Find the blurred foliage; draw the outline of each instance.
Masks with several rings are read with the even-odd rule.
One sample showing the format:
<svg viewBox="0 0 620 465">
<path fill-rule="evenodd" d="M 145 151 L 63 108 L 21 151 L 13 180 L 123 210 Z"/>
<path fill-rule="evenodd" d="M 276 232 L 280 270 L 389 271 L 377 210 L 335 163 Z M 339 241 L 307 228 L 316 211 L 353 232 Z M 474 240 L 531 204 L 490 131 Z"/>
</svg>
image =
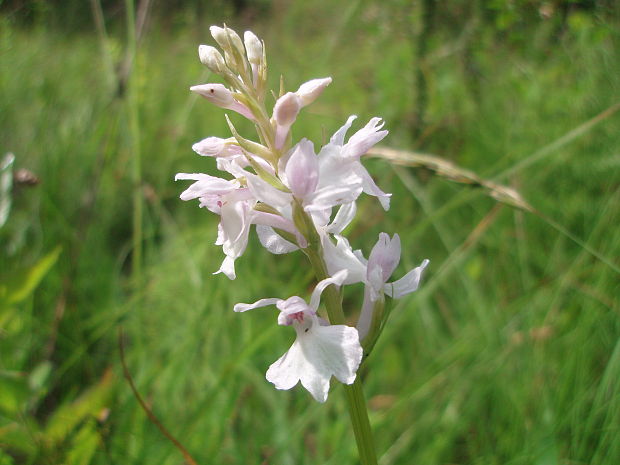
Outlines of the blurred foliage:
<svg viewBox="0 0 620 465">
<path fill-rule="evenodd" d="M 399 19 L 392 12 L 416 8 L 416 3 L 432 5 L 433 15 L 441 19 L 436 26 L 441 29 L 450 30 L 477 14 L 490 27 L 501 33 L 525 39 L 532 23 L 544 19 L 558 18 L 560 25 L 564 24 L 571 13 L 579 11 L 602 17 L 616 14 L 614 0 L 503 0 L 477 1 L 453 0 L 446 2 L 431 0 L 412 2 L 408 0 L 388 0 L 379 4 L 395 22 Z M 110 23 L 123 21 L 127 0 L 29 0 L 3 0 L 0 4 L 0 12 L 21 23 L 54 25 L 66 31 L 82 31 L 92 29 L 93 25 L 92 8 L 100 8 Z M 192 21 L 202 21 L 215 15 L 221 18 L 234 17 L 246 22 L 266 19 L 279 9 L 290 7 L 279 0 L 133 0 L 129 2 L 137 7 L 148 6 L 149 14 L 162 26 L 185 25 L 184 17 L 189 16 Z M 368 5 L 374 2 L 364 1 Z"/>
<path fill-rule="evenodd" d="M 620 95 L 620 33 L 616 1 L 387 1 L 133 2 L 144 21 L 136 56 L 129 55 L 125 35 L 125 1 L 5 1 L 0 4 L 0 153 L 14 152 L 14 161 L 2 165 L 1 206 L 11 205 L 0 231 L 0 463 L 176 464 L 180 456 L 145 417 L 120 376 L 115 329 L 122 324 L 128 336 L 128 362 L 139 388 L 162 421 L 204 463 L 355 463 L 355 452 L 339 390 L 334 388 L 327 406 L 314 405 L 302 391 L 278 392 L 264 380 L 264 370 L 290 343 L 291 334 L 276 326 L 273 312 L 241 317 L 230 312 L 233 303 L 267 296 L 288 297 L 313 284 L 296 256 L 270 257 L 254 240 L 239 263 L 239 280 L 233 283 L 212 275 L 222 257 L 214 242 L 217 218 L 177 199 L 182 186 L 171 182 L 175 172 L 215 172 L 214 163 L 191 153 L 190 144 L 208 135 L 227 136 L 223 114 L 187 93 L 188 86 L 211 79 L 196 57 L 196 44 L 209 43 L 208 24 L 225 22 L 240 30 L 250 27 L 266 40 L 274 89 L 282 72 L 288 89 L 312 77 L 335 77 L 324 96 L 301 115 L 295 131 L 320 143 L 356 111 L 360 125 L 376 114 L 386 119 L 390 146 L 410 152 L 417 148 L 441 157 L 409 159 L 399 167 L 378 159 L 365 161 L 381 188 L 394 193 L 392 210 L 386 214 L 372 200 L 361 200 L 359 216 L 350 228 L 351 243 L 367 252 L 379 231 L 400 232 L 405 251 L 401 272 L 428 256 L 432 264 L 419 293 L 399 302 L 364 376 L 383 465 L 421 463 L 573 464 L 614 465 L 620 461 L 620 327 L 617 272 L 590 252 L 617 266 L 620 244 L 616 226 L 620 220 L 619 116 L 609 110 Z M 131 109 L 139 114 L 146 267 L 144 285 L 138 288 L 128 273 L 131 260 Z M 475 188 L 446 181 L 451 176 L 509 194 L 562 225 L 564 230 L 523 211 L 502 207 Z M 358 308 L 359 296 L 346 294 L 348 308 Z M 128 84 L 137 92 L 134 103 L 126 97 Z M 251 126 L 235 121 L 242 134 L 250 134 Z M 600 114 L 597 124 L 575 131 Z"/>
</svg>

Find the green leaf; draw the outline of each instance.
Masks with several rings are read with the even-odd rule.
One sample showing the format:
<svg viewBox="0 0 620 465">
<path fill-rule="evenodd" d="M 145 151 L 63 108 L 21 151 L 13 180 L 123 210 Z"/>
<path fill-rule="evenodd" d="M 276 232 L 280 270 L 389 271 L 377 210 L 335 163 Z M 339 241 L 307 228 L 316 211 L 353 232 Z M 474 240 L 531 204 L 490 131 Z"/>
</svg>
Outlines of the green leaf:
<svg viewBox="0 0 620 465">
<path fill-rule="evenodd" d="M 6 450 L 17 451 L 21 454 L 32 456 L 36 454 L 39 447 L 40 447 L 39 440 L 40 439 L 39 428 L 35 421 L 31 417 L 26 417 L 17 422 L 11 422 L 0 426 L 0 444 L 2 444 L 2 449 Z M 0 465 L 4 465 L 2 461 L 2 456 L 0 453 Z"/>
<path fill-rule="evenodd" d="M 14 465 L 14 461 L 13 461 L 12 457 L 0 450 L 0 465 Z"/>
<path fill-rule="evenodd" d="M 13 304 L 22 301 L 30 295 L 36 288 L 47 273 L 56 262 L 61 252 L 61 247 L 57 246 L 54 250 L 46 255 L 38 261 L 33 266 L 13 272 L 11 275 L 2 285 L 5 289 L 6 300 L 8 304 Z"/>
<path fill-rule="evenodd" d="M 100 442 L 95 420 L 91 419 L 82 426 L 72 440 L 72 444 L 66 455 L 66 461 L 67 465 L 86 465 L 90 464 Z"/>
<path fill-rule="evenodd" d="M 23 408 L 30 396 L 30 391 L 27 378 L 24 373 L 14 371 L 2 370 L 0 373 L 0 412 L 4 415 L 14 419 Z"/>
<path fill-rule="evenodd" d="M 113 386 L 113 372 L 109 368 L 98 383 L 85 391 L 82 395 L 72 402 L 64 404 L 57 409 L 51 416 L 45 428 L 45 436 L 52 441 L 60 441 L 64 439 L 85 419 L 90 416 L 95 416 L 101 409 L 107 405 Z"/>
</svg>

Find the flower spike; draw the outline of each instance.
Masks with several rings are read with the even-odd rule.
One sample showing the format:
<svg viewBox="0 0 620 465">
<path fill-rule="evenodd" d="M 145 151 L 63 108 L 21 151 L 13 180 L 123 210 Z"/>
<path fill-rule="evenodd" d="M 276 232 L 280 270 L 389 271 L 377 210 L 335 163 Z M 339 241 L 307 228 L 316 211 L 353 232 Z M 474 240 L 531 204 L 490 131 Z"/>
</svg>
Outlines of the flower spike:
<svg viewBox="0 0 620 465">
<path fill-rule="evenodd" d="M 224 84 L 210 82 L 189 88 L 218 107 L 234 111 L 251 120 L 257 132 L 257 139 L 242 137 L 226 114 L 232 138 L 207 137 L 193 144 L 192 149 L 201 156 L 214 158 L 223 178 L 201 173 L 178 173 L 175 180 L 192 181 L 179 196 L 186 201 L 197 200 L 199 206 L 219 216 L 216 245 L 221 246 L 224 257 L 217 271 L 231 279 L 236 279 L 235 263 L 244 253 L 248 245 L 253 224 L 261 244 L 272 254 L 287 254 L 302 249 L 319 280 L 308 300 L 296 295 L 286 299 L 262 298 L 253 303 L 237 303 L 233 310 L 240 313 L 267 306 L 278 308 L 277 324 L 294 328 L 296 337 L 289 349 L 266 370 L 266 379 L 278 389 L 289 389 L 300 383 L 319 402 L 326 402 L 332 377 L 347 385 L 354 384 L 363 356 L 363 347 L 370 352 L 386 321 L 385 296 L 397 299 L 417 289 L 428 259 L 393 283 L 388 281 L 399 264 L 401 249 L 400 236 L 381 233 L 367 261 L 360 250 L 354 250 L 343 233 L 355 217 L 357 200 L 362 193 L 377 197 L 384 209 L 389 210 L 390 195 L 380 189 L 361 162 L 363 155 L 388 134 L 380 117 L 371 118 L 363 127 L 347 138 L 347 133 L 357 117 L 352 115 L 316 153 L 314 142 L 304 138 L 293 139 L 293 127 L 302 109 L 315 101 L 332 82 L 331 76 L 303 82 L 295 92 L 286 92 L 282 80 L 275 104 L 270 110 L 265 107 L 267 79 L 267 61 L 264 43 L 252 31 L 246 31 L 241 38 L 234 30 L 225 27 L 211 26 L 210 31 L 220 50 L 210 45 L 199 45 L 199 61 L 224 80 Z M 350 317 L 342 307 L 342 291 L 329 290 L 326 301 L 327 321 L 318 315 L 322 293 L 330 286 L 340 287 L 360 282 L 364 283 L 364 299 L 357 327 L 340 324 Z M 359 401 L 360 389 L 347 389 L 352 406 L 363 404 Z M 360 432 L 359 418 L 354 415 L 354 427 Z"/>
</svg>

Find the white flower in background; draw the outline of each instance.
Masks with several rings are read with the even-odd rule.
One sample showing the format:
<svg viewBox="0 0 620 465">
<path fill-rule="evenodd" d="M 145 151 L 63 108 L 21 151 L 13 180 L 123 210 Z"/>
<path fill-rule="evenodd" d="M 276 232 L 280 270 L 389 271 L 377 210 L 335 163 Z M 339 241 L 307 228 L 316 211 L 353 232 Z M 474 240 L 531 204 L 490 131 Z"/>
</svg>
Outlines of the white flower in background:
<svg viewBox="0 0 620 465">
<path fill-rule="evenodd" d="M 279 389 L 288 390 L 300 382 L 318 402 L 325 402 L 328 395 L 330 379 L 332 375 L 345 384 L 351 384 L 355 381 L 356 373 L 362 359 L 363 352 L 356 329 L 348 326 L 323 324 L 317 315 L 320 297 L 324 289 L 330 285 L 340 285 L 345 281 L 347 273 L 344 269 L 332 277 L 320 281 L 313 292 L 309 305 L 300 297 L 294 296 L 285 300 L 274 298 L 262 299 L 252 304 L 238 304 L 233 308 L 237 312 L 244 312 L 248 310 L 269 305 L 276 305 L 280 312 L 277 320 L 280 325 L 293 326 L 296 332 L 296 339 L 288 351 L 269 367 L 265 377 Z"/>
</svg>

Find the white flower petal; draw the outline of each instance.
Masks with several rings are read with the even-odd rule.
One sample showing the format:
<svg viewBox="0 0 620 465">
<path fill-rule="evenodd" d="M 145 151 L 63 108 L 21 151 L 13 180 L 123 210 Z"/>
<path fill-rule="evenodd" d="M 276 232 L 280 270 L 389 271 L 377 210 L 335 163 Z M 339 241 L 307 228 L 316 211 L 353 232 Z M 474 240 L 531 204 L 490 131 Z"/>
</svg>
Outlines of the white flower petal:
<svg viewBox="0 0 620 465">
<path fill-rule="evenodd" d="M 354 256 L 365 266 L 367 267 L 367 264 L 368 262 L 363 255 L 362 251 L 358 249 L 353 251 Z"/>
<path fill-rule="evenodd" d="M 324 210 L 339 205 L 355 201 L 359 196 L 362 191 L 362 187 L 359 185 L 335 185 L 327 186 L 317 190 L 305 199 L 304 204 L 304 210 L 310 212 Z"/>
<path fill-rule="evenodd" d="M 219 171 L 224 171 L 234 175 L 233 172 L 240 170 L 250 165 L 245 155 L 233 155 L 227 158 L 223 157 L 216 157 L 216 166 Z"/>
<path fill-rule="evenodd" d="M 231 157 L 244 155 L 240 147 L 236 142 L 234 138 L 224 139 L 217 137 L 208 137 L 192 145 L 192 149 L 198 154 L 202 156 L 215 157 Z"/>
<path fill-rule="evenodd" d="M 230 280 L 234 280 L 236 278 L 234 262 L 235 262 L 235 258 L 227 256 L 222 263 L 219 270 L 213 273 L 214 275 L 221 273 L 225 274 Z"/>
<path fill-rule="evenodd" d="M 342 155 L 345 158 L 358 158 L 364 154 L 374 145 L 383 139 L 388 134 L 388 130 L 380 130 L 384 124 L 381 118 L 374 117 L 367 123 L 365 127 L 357 131 L 354 135 L 350 137 L 346 145 L 343 146 Z"/>
<path fill-rule="evenodd" d="M 257 234 L 262 245 L 270 252 L 274 254 L 285 254 L 299 249 L 296 245 L 286 240 L 276 233 L 270 226 L 258 225 L 256 227 Z"/>
<path fill-rule="evenodd" d="M 346 280 L 348 274 L 347 270 L 340 270 L 331 277 L 324 279 L 318 283 L 313 292 L 311 298 L 310 302 L 310 306 L 315 312 L 318 308 L 321 294 L 325 288 L 332 284 L 339 286 Z"/>
<path fill-rule="evenodd" d="M 305 300 L 298 296 L 292 296 L 285 300 L 281 300 L 277 303 L 277 307 L 281 312 L 278 319 L 279 324 L 290 324 L 283 322 L 287 316 L 297 313 L 303 312 L 304 314 L 308 314 L 308 317 L 311 317 L 315 310 L 311 309 L 308 305 Z M 284 320 L 281 318 L 282 316 Z"/>
<path fill-rule="evenodd" d="M 324 236 L 322 241 L 324 252 L 324 258 L 329 274 L 333 276 L 340 270 L 347 270 L 347 277 L 343 284 L 351 284 L 365 281 L 367 272 L 366 264 L 360 260 L 359 256 L 353 251 L 347 239 L 343 236 L 335 235 L 337 245 L 333 244 L 328 236 Z"/>
<path fill-rule="evenodd" d="M 360 163 L 356 160 L 348 159 L 343 159 L 340 154 L 341 147 L 329 144 L 321 149 L 318 156 L 319 162 L 319 182 L 317 188 L 320 189 L 327 186 L 343 186 L 361 185 L 363 180 L 361 176 L 355 171 L 355 163 Z"/>
<path fill-rule="evenodd" d="M 259 200 L 275 208 L 283 207 L 289 205 L 292 200 L 292 195 L 277 189 L 258 176 L 250 173 L 246 173 L 245 176 L 247 180 L 248 187 L 255 197 Z"/>
<path fill-rule="evenodd" d="M 196 181 L 187 189 L 181 193 L 180 198 L 183 200 L 189 200 L 208 195 L 222 195 L 230 192 L 238 188 L 239 186 L 238 182 L 233 180 L 227 180 L 208 175 L 201 173 L 177 173 L 175 176 L 175 180 L 192 180 Z"/>
<path fill-rule="evenodd" d="M 308 212 L 310 215 L 314 225 L 319 230 L 325 230 L 330 220 L 332 211 L 332 207 L 328 207 L 330 208 L 321 209 L 314 211 Z"/>
<path fill-rule="evenodd" d="M 308 244 L 306 239 L 299 231 L 291 220 L 282 216 L 275 214 L 258 211 L 254 211 L 252 221 L 254 224 L 267 226 L 285 231 L 295 235 L 297 241 L 297 245 L 302 248 L 306 248 Z"/>
<path fill-rule="evenodd" d="M 271 305 L 275 305 L 282 299 L 274 298 L 265 298 L 257 301 L 251 304 L 239 303 L 235 304 L 234 309 L 235 312 L 244 312 L 249 310 L 266 306 Z"/>
<path fill-rule="evenodd" d="M 224 243 L 225 239 L 225 234 L 221 225 L 221 222 L 219 222 L 217 228 L 217 236 L 216 240 L 215 245 L 221 246 Z"/>
<path fill-rule="evenodd" d="M 369 266 L 367 273 L 366 288 L 369 292 L 370 298 L 373 302 L 379 299 L 383 291 L 385 286 L 385 282 L 382 278 L 382 270 L 378 267 L 370 268 Z"/>
<path fill-rule="evenodd" d="M 301 346 L 296 340 L 286 353 L 270 366 L 266 374 L 266 379 L 270 382 L 274 384 L 277 389 L 284 390 L 290 389 L 298 383 L 301 377 L 301 373 L 306 369 L 306 363 Z"/>
<path fill-rule="evenodd" d="M 192 150 L 193 150 L 200 155 L 205 156 L 209 156 L 214 157 L 219 155 L 225 148 L 226 140 L 221 138 L 215 137 L 208 137 L 192 145 Z"/>
<path fill-rule="evenodd" d="M 356 327 L 357 327 L 358 332 L 360 340 L 361 341 L 365 338 L 369 331 L 372 321 L 372 317 L 375 304 L 377 299 L 373 300 L 371 294 L 372 294 L 370 286 L 366 284 L 364 292 L 364 297 L 362 306 Z"/>
<path fill-rule="evenodd" d="M 385 232 L 379 233 L 379 238 L 372 250 L 369 256 L 368 263 L 368 267 L 369 273 L 376 268 L 380 269 L 379 278 L 381 281 L 380 288 L 388 280 L 396 268 L 400 260 L 401 246 L 399 235 L 395 233 L 392 239 Z"/>
<path fill-rule="evenodd" d="M 211 46 L 203 45 L 199 45 L 199 55 L 200 61 L 215 73 L 219 73 L 226 69 L 225 61 L 220 52 L 215 48 Z"/>
<path fill-rule="evenodd" d="M 409 272 L 402 278 L 395 282 L 386 284 L 383 291 L 389 296 L 395 299 L 401 298 L 405 295 L 415 291 L 418 288 L 422 273 L 430 261 L 426 258 L 420 265 Z"/>
<path fill-rule="evenodd" d="M 325 402 L 327 398 L 329 389 L 329 382 L 332 375 L 345 384 L 351 384 L 355 381 L 356 373 L 362 358 L 363 351 L 359 342 L 358 331 L 354 328 L 342 325 L 321 326 L 315 316 L 314 323 L 307 331 L 302 330 L 297 333 L 297 338 L 289 350 L 279 359 L 269 367 L 266 376 L 267 380 L 273 383 L 277 389 L 289 389 L 296 385 L 299 380 L 318 402 Z"/>
<path fill-rule="evenodd" d="M 229 203 L 224 203 L 221 208 L 221 222 L 224 238 L 223 248 L 225 253 L 236 258 L 241 255 L 247 244 L 249 229 L 251 224 L 248 218 L 249 208 L 245 202 L 231 202 Z"/>
<path fill-rule="evenodd" d="M 301 102 L 299 97 L 295 93 L 289 92 L 279 98 L 276 102 L 273 111 L 273 118 L 278 126 L 283 126 L 289 128 L 295 121 L 301 108 Z"/>
<path fill-rule="evenodd" d="M 346 123 L 332 136 L 330 140 L 330 144 L 341 146 L 345 145 L 344 144 L 344 138 L 348 130 L 351 126 L 353 122 L 357 117 L 356 115 L 351 115 L 348 119 Z"/>
<path fill-rule="evenodd" d="M 355 201 L 350 203 L 344 204 L 339 208 L 333 221 L 326 227 L 326 232 L 334 234 L 340 234 L 351 222 L 354 218 L 357 210 Z"/>
<path fill-rule="evenodd" d="M 318 184 L 319 168 L 318 158 L 314 151 L 314 147 L 311 141 L 303 138 L 295 147 L 292 154 L 287 162 L 285 170 L 288 186 L 293 193 L 293 195 L 299 199 L 303 199 L 314 192 Z"/>
<path fill-rule="evenodd" d="M 361 177 L 362 181 L 363 192 L 367 194 L 372 196 L 376 196 L 379 200 L 384 210 L 388 212 L 390 205 L 390 198 L 392 194 L 383 192 L 377 185 L 364 166 L 359 162 L 355 162 L 353 168 L 357 174 Z"/>
</svg>

